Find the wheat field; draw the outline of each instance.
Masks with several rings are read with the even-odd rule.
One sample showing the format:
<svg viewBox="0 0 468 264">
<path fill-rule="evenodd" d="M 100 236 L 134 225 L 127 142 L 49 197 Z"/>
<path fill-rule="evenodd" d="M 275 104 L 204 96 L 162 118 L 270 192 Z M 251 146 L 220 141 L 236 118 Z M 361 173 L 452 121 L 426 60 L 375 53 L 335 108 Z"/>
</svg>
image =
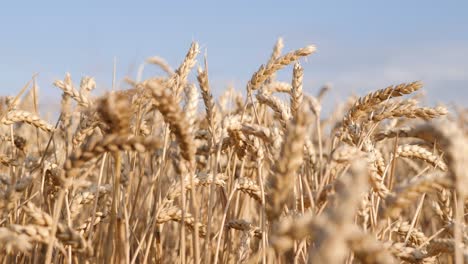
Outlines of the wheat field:
<svg viewBox="0 0 468 264">
<path fill-rule="evenodd" d="M 468 199 L 468 110 L 460 106 L 449 112 L 445 106 L 424 106 L 421 91 L 424 87 L 420 81 L 392 85 L 359 97 L 353 96 L 327 114 L 322 113 L 322 102 L 330 87 L 306 89 L 313 95 L 304 93 L 302 60 L 316 52 L 314 45 L 283 53 L 283 42 L 280 38 L 274 46 L 269 59 L 254 73 L 244 89 L 226 89 L 219 98 L 213 98 L 207 60 L 200 53 L 198 44 L 193 42 L 181 63 L 175 70 L 159 57 L 151 57 L 143 65 L 160 67 L 166 74 L 143 80 L 125 79 L 131 88 L 111 91 L 101 96 L 92 95 L 96 84 L 93 78 L 84 76 L 78 84 L 68 75 L 53 84 L 62 95 L 60 109 L 55 119 L 41 117 L 38 108 L 38 91 L 34 81 L 29 82 L 15 97 L 1 97 L 0 116 L 0 263 L 304 263 L 468 263 L 468 236 L 465 212 Z M 276 72 L 286 67 L 292 67 L 291 80 L 276 80 Z M 196 74 L 196 80 L 190 82 L 189 74 Z"/>
</svg>

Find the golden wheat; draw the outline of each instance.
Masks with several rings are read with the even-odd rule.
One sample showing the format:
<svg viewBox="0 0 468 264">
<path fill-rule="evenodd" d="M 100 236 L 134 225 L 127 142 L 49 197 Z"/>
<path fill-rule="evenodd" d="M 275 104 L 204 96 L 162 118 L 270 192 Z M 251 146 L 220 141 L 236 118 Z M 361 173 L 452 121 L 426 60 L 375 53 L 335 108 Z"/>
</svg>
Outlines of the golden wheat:
<svg viewBox="0 0 468 264">
<path fill-rule="evenodd" d="M 335 263 L 460 263 L 468 261 L 468 231 L 466 227 L 468 143 L 466 122 L 467 110 L 460 109 L 454 114 L 444 106 L 431 107 L 419 106 L 420 97 L 403 98 L 422 89 L 421 81 L 387 87 L 357 98 L 352 96 L 344 103 L 336 106 L 329 115 L 322 111 L 323 99 L 330 87 L 326 85 L 311 94 L 304 82 L 305 64 L 299 60 L 316 52 L 313 45 L 282 55 L 283 41 L 280 37 L 274 46 L 269 59 L 247 82 L 247 97 L 230 87 L 217 99 L 213 95 L 206 56 L 203 65 L 197 65 L 199 46 L 194 41 L 178 67 L 173 68 L 160 57 L 151 57 L 142 64 L 135 80 L 127 78 L 130 89 L 118 89 L 100 96 L 94 95 L 97 84 L 92 77 L 84 76 L 77 87 L 67 72 L 63 81 L 54 82 L 62 96 L 55 122 L 48 123 L 31 104 L 37 104 L 36 85 L 30 83 L 15 97 L 2 97 L 0 101 L 0 194 L 0 262 L 5 263 Z M 163 75 L 142 80 L 142 71 L 148 63 L 162 68 Z M 276 72 L 292 64 L 292 76 L 286 81 L 277 79 Z M 194 67 L 199 68 L 193 81 L 190 73 Z M 201 103 L 205 109 L 203 113 L 198 110 Z"/>
</svg>

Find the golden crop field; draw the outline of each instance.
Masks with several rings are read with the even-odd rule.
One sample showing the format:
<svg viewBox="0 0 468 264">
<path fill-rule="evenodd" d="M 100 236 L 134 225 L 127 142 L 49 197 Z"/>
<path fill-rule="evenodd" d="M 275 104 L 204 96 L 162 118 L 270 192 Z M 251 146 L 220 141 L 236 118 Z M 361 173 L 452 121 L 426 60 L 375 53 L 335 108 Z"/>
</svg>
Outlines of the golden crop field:
<svg viewBox="0 0 468 264">
<path fill-rule="evenodd" d="M 166 74 L 143 80 L 126 79 L 131 89 L 116 89 L 101 96 L 93 95 L 95 79 L 85 76 L 78 81 L 68 74 L 54 83 L 57 93 L 62 92 L 59 113 L 50 113 L 55 119 L 41 116 L 38 108 L 39 92 L 34 82 L 30 82 L 14 97 L 2 97 L 0 116 L 0 263 L 316 263 L 468 263 L 466 208 L 468 200 L 468 111 L 461 106 L 450 112 L 445 105 L 427 106 L 422 103 L 423 82 L 395 84 L 350 98 L 327 114 L 320 111 L 329 87 L 315 90 L 313 94 L 304 93 L 302 60 L 316 52 L 314 45 L 283 52 L 283 42 L 279 38 L 266 62 L 261 65 L 244 87 L 224 90 L 219 98 L 213 98 L 207 61 L 200 53 L 198 43 L 192 43 L 182 62 L 174 69 L 159 57 L 151 57 L 144 63 L 159 66 Z M 276 72 L 288 67 L 293 68 L 290 80 L 276 80 Z M 193 82 L 187 76 L 193 72 L 198 76 Z"/>
</svg>

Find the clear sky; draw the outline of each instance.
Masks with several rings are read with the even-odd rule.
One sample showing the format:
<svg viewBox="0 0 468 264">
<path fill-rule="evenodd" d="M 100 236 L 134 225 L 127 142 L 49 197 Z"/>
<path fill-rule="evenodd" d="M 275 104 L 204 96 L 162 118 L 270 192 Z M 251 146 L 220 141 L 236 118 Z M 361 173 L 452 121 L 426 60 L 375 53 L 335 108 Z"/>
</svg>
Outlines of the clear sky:
<svg viewBox="0 0 468 264">
<path fill-rule="evenodd" d="M 402 82 L 420 80 L 424 81 L 430 103 L 441 101 L 468 106 L 468 1 L 255 1 L 28 1 L 3 1 L 0 11 L 0 94 L 14 95 L 29 80 L 33 73 L 39 73 L 39 83 L 42 93 L 42 99 L 59 97 L 60 92 L 50 84 L 56 79 L 62 79 L 65 72 L 70 72 L 76 83 L 84 75 L 94 76 L 101 91 L 111 87 L 113 62 L 117 58 L 117 78 L 121 79 L 127 75 L 135 77 L 137 67 L 145 58 L 156 55 L 163 57 L 175 67 L 180 63 L 193 40 L 198 41 L 203 51 L 207 51 L 210 70 L 210 78 L 217 92 L 230 83 L 243 90 L 246 82 L 260 65 L 266 62 L 277 37 L 285 38 L 285 52 L 311 44 L 317 45 L 318 53 L 303 62 L 305 73 L 305 90 L 313 94 L 325 83 L 332 83 L 334 90 L 330 97 L 339 98 L 354 92 L 359 94 Z M 290 69 L 278 75 L 283 80 L 290 81 Z M 146 75 L 161 73 L 155 67 L 146 69 Z"/>
</svg>

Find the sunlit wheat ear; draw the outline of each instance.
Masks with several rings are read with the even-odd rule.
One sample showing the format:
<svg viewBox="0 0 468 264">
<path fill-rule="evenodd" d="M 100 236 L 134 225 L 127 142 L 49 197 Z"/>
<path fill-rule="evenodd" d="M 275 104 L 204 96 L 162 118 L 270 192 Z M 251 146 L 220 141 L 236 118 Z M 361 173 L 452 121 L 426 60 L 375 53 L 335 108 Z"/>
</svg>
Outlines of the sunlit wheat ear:
<svg viewBox="0 0 468 264">
<path fill-rule="evenodd" d="M 345 128 L 351 124 L 351 123 L 356 122 L 359 117 L 366 113 L 372 111 L 373 107 L 383 102 L 392 98 L 399 97 L 408 94 L 412 93 L 418 90 L 422 87 L 422 82 L 412 82 L 414 83 L 403 84 L 392 86 L 370 93 L 367 95 L 358 99 L 351 108 L 345 116 L 343 120 L 343 125 Z"/>
<path fill-rule="evenodd" d="M 1 124 L 8 125 L 13 124 L 18 122 L 22 122 L 27 123 L 47 132 L 51 132 L 54 131 L 54 127 L 34 114 L 26 111 L 18 110 L 15 110 L 8 112 L 5 117 L 1 120 L 0 121 Z"/>
<path fill-rule="evenodd" d="M 100 199 L 107 195 L 111 190 L 111 189 L 110 185 L 99 186 L 99 190 L 98 191 L 97 186 L 93 186 L 93 188 L 80 192 L 74 196 L 70 206 L 70 211 L 72 219 L 74 219 L 80 212 L 85 205 L 93 203 L 96 199 Z"/>
<path fill-rule="evenodd" d="M 216 114 L 215 103 L 211 90 L 209 83 L 206 62 L 205 64 L 205 69 L 198 68 L 198 73 L 197 78 L 201 92 L 205 107 L 206 115 L 207 120 L 210 127 L 214 127 L 216 124 L 215 125 Z M 211 132 L 214 133 L 214 131 Z"/>
<path fill-rule="evenodd" d="M 164 208 L 160 213 L 156 221 L 158 224 L 162 224 L 166 222 L 171 221 L 181 222 L 182 220 L 182 211 L 180 208 L 173 206 L 174 207 Z M 189 213 L 185 212 L 184 220 L 184 224 L 189 227 L 190 230 L 193 230 L 195 227 L 195 220 L 193 216 Z M 202 223 L 198 223 L 198 227 L 200 231 L 200 236 L 205 236 L 206 234 L 205 227 Z"/>
<path fill-rule="evenodd" d="M 304 145 L 305 135 L 307 131 L 307 127 L 310 122 L 310 118 L 304 108 L 302 108 L 288 125 L 282 147 L 280 156 L 275 165 L 272 174 L 268 177 L 267 200 L 266 210 L 269 221 L 273 221 L 279 217 L 283 209 L 283 207 L 287 199 L 290 194 L 297 171 L 301 165 Z"/>
<path fill-rule="evenodd" d="M 259 88 L 272 74 L 288 65 L 302 57 L 308 56 L 315 52 L 316 48 L 313 46 L 309 46 L 293 51 L 282 56 L 272 61 L 265 66 L 262 65 L 257 72 L 255 72 L 250 81 L 249 84 L 250 89 L 255 90 Z"/>
<path fill-rule="evenodd" d="M 196 58 L 199 53 L 199 46 L 197 42 L 193 42 L 190 47 L 186 55 L 184 60 L 179 67 L 168 81 L 168 86 L 172 88 L 175 94 L 176 101 L 179 102 L 181 93 L 186 84 L 188 75 L 191 69 L 195 66 L 196 62 Z"/>
<path fill-rule="evenodd" d="M 85 96 L 89 94 L 90 92 L 96 88 L 96 83 L 94 78 L 89 76 L 83 76 L 80 82 L 80 88 L 79 92 Z"/>
<path fill-rule="evenodd" d="M 90 228 L 98 225 L 101 223 L 107 218 L 108 214 L 107 212 L 96 212 L 95 216 L 94 217 L 94 222 L 91 221 L 93 221 L 93 217 L 91 217 L 87 218 L 84 222 L 76 227 L 76 230 L 82 235 L 87 232 L 89 232 Z"/>
<path fill-rule="evenodd" d="M 78 102 L 78 104 L 84 107 L 88 107 L 92 104 L 91 103 L 86 94 L 78 91 L 75 89 L 71 83 L 58 80 L 54 82 L 55 86 L 61 89 L 64 93 L 68 95 L 76 101 Z M 68 73 L 67 76 L 69 76 Z"/>
<path fill-rule="evenodd" d="M 420 159 L 424 161 L 425 161 L 431 165 L 444 171 L 448 170 L 447 169 L 447 166 L 440 156 L 439 157 L 426 149 L 421 147 L 422 146 L 414 145 L 402 145 L 397 148 L 396 153 L 396 157 L 403 157 Z"/>
<path fill-rule="evenodd" d="M 416 245 L 417 246 L 421 245 L 428 240 L 428 237 L 422 232 L 416 228 L 412 227 L 410 222 L 404 222 L 398 221 L 394 228 L 394 229 L 396 233 L 403 237 L 405 237 L 409 235 L 409 240 L 412 245 Z"/>
<path fill-rule="evenodd" d="M 51 228 L 54 223 L 52 216 L 46 213 L 31 203 L 28 203 L 25 207 L 25 211 L 33 220 L 34 225 L 31 225 L 27 228 L 22 229 L 19 225 L 15 230 L 22 232 L 29 232 L 28 229 L 35 233 L 40 234 L 44 233 L 42 227 Z M 74 247 L 79 248 L 86 251 L 88 247 L 87 243 L 82 236 L 79 235 L 76 231 L 65 225 L 59 222 L 56 235 L 59 240 L 63 243 L 67 245 L 71 245 Z M 50 231 L 46 229 L 47 231 L 45 234 L 50 237 Z M 48 242 L 48 238 L 44 236 L 44 243 Z"/>
<path fill-rule="evenodd" d="M 443 189 L 439 192 L 437 192 L 437 198 L 436 202 L 433 203 L 433 208 L 435 212 L 440 218 L 442 220 L 447 223 L 448 222 L 450 222 L 453 217 L 453 213 L 452 202 L 453 198 L 449 189 Z"/>
<path fill-rule="evenodd" d="M 176 102 L 176 99 L 173 95 L 170 90 L 153 82 L 149 82 L 147 87 L 152 91 L 154 99 L 153 103 L 163 116 L 165 121 L 169 124 L 171 131 L 176 135 L 181 149 L 181 153 L 183 157 L 189 164 L 193 165 L 195 161 L 195 150 L 193 140 L 194 140 L 190 130 L 186 115 Z"/>
<path fill-rule="evenodd" d="M 77 128 L 77 130 L 74 134 L 72 139 L 72 143 L 75 148 L 82 144 L 85 139 L 95 133 L 95 129 L 98 127 L 99 123 L 98 121 L 97 121 L 82 128 Z"/>
<path fill-rule="evenodd" d="M 293 73 L 292 85 L 291 94 L 291 111 L 292 115 L 296 115 L 297 112 L 303 101 L 303 93 L 302 89 L 303 83 L 303 70 L 299 63 L 294 64 Z"/>
<path fill-rule="evenodd" d="M 281 53 L 284 47 L 284 42 L 282 38 L 280 37 L 279 37 L 276 42 L 274 46 L 268 62 L 267 64 L 270 65 L 277 59 L 281 56 Z M 276 75 L 274 72 L 266 81 L 267 83 L 271 82 L 275 80 Z"/>
<path fill-rule="evenodd" d="M 281 56 L 282 49 L 284 48 L 284 42 L 283 38 L 279 37 L 276 42 L 273 48 L 273 50 L 269 60 L 267 64 L 271 64 L 277 59 Z"/>
<path fill-rule="evenodd" d="M 274 95 L 269 95 L 262 92 L 259 92 L 256 97 L 259 102 L 263 104 L 267 105 L 274 111 L 275 115 L 275 116 L 280 122 L 283 128 L 285 128 L 291 117 L 291 115 L 290 111 L 282 101 L 276 97 L 272 96 Z"/>
<path fill-rule="evenodd" d="M 434 118 L 445 115 L 448 113 L 447 109 L 444 107 L 429 108 L 427 107 L 405 107 L 407 108 L 402 108 L 384 112 L 380 114 L 372 116 L 371 119 L 372 121 L 377 122 L 390 118 L 406 117 L 407 118 L 420 118 L 428 120 Z"/>
<path fill-rule="evenodd" d="M 387 197 L 390 193 L 390 191 L 384 180 L 384 175 L 381 169 L 379 170 L 379 153 L 374 146 L 370 140 L 366 140 L 363 145 L 363 149 L 367 154 L 368 165 L 369 175 L 369 180 L 374 192 L 378 194 L 379 196 L 383 198 Z"/>
<path fill-rule="evenodd" d="M 465 154 L 468 153 L 468 142 L 465 135 L 455 123 L 445 120 L 443 121 L 437 121 L 430 123 L 423 124 L 415 128 L 412 132 L 414 134 L 418 137 L 432 143 L 438 143 L 442 148 L 444 152 L 444 158 L 447 162 L 447 166 L 450 177 L 456 182 L 457 190 L 461 195 L 466 196 L 467 190 L 460 186 L 466 186 L 468 183 L 468 174 L 466 174 L 464 167 L 468 162 L 468 156 Z"/>
</svg>

